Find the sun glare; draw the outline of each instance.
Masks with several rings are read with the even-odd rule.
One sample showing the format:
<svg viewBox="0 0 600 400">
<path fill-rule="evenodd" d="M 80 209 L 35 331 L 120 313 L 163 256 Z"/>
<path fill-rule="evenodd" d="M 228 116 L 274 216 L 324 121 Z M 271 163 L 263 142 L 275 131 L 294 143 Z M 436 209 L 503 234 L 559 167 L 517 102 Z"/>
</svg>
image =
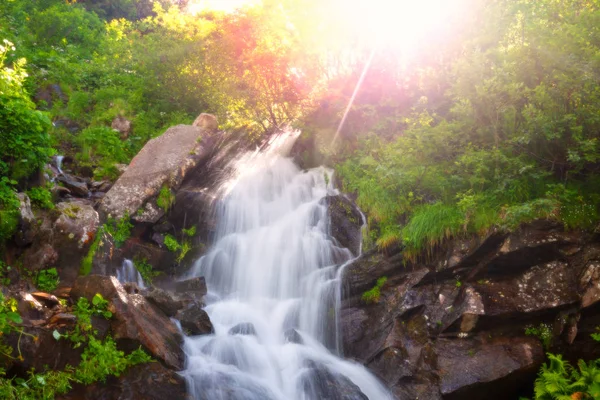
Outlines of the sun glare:
<svg viewBox="0 0 600 400">
<path fill-rule="evenodd" d="M 199 13 L 207 10 L 222 11 L 228 13 L 232 12 L 243 7 L 260 3 L 260 0 L 193 0 L 189 2 L 188 7 L 189 12 L 193 14 Z"/>
<path fill-rule="evenodd" d="M 352 1 L 334 0 L 336 10 L 340 13 L 340 17 L 348 19 L 356 28 L 366 42 L 387 48 L 392 48 L 399 51 L 405 56 L 410 58 L 424 43 L 436 39 L 437 36 L 445 34 L 450 28 L 459 23 L 466 10 L 468 0 L 358 0 Z"/>
</svg>

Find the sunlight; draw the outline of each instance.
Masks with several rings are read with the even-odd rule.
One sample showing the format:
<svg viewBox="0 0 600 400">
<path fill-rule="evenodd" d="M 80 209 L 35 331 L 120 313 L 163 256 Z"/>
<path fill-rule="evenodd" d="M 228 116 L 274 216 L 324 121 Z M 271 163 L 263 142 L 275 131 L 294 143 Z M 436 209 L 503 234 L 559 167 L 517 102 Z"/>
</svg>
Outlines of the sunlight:
<svg viewBox="0 0 600 400">
<path fill-rule="evenodd" d="M 332 0 L 332 5 L 337 12 L 343 14 L 346 19 L 356 27 L 363 39 L 372 45 L 395 49 L 401 53 L 404 57 L 411 58 L 421 45 L 434 39 L 439 35 L 443 35 L 448 29 L 460 22 L 461 17 L 466 11 L 468 0 L 360 0 L 352 2 L 341 0 Z"/>
<path fill-rule="evenodd" d="M 191 0 L 188 5 L 188 11 L 192 14 L 196 14 L 206 10 L 222 11 L 228 13 L 232 12 L 243 7 L 260 3 L 260 0 Z"/>
</svg>

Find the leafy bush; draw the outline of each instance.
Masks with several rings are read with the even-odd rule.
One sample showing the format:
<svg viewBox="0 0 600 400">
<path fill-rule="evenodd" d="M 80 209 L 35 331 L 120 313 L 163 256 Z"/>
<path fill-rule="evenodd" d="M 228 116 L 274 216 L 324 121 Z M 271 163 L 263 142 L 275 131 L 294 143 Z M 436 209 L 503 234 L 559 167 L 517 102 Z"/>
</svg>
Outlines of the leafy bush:
<svg viewBox="0 0 600 400">
<path fill-rule="evenodd" d="M 36 285 L 39 290 L 46 292 L 50 292 L 55 291 L 58 285 L 59 281 L 58 274 L 56 268 L 52 268 L 40 271 L 36 279 Z"/>
<path fill-rule="evenodd" d="M 541 324 L 537 327 L 531 326 L 527 326 L 524 333 L 528 336 L 534 336 L 538 338 L 542 343 L 544 349 L 548 350 L 551 344 L 552 340 L 552 331 L 551 327 L 547 324 Z"/>
<path fill-rule="evenodd" d="M 118 171 L 113 165 L 117 163 L 126 163 L 129 159 L 125 145 L 120 138 L 119 133 L 107 127 L 90 127 L 83 130 L 78 136 L 77 141 L 80 148 L 80 152 L 78 156 L 80 162 L 85 165 L 89 165 L 97 167 L 94 173 L 97 178 L 108 178 L 113 179 L 118 177 Z"/>
<path fill-rule="evenodd" d="M 600 398 L 600 360 L 592 361 L 587 363 L 581 359 L 578 363 L 578 368 L 573 368 L 567 361 L 563 360 L 561 355 L 555 355 L 548 353 L 547 355 L 549 362 L 543 365 L 535 382 L 535 400 L 550 400 L 593 399 Z"/>
<path fill-rule="evenodd" d="M 151 285 L 154 278 L 162 273 L 159 271 L 154 271 L 152 266 L 146 259 L 140 258 L 134 258 L 134 264 L 136 268 L 140 274 L 144 282 Z"/>
<path fill-rule="evenodd" d="M 52 198 L 52 193 L 47 188 L 41 187 L 35 187 L 28 190 L 27 194 L 31 201 L 33 206 L 38 207 L 44 209 L 54 209 L 54 204 Z"/>
</svg>

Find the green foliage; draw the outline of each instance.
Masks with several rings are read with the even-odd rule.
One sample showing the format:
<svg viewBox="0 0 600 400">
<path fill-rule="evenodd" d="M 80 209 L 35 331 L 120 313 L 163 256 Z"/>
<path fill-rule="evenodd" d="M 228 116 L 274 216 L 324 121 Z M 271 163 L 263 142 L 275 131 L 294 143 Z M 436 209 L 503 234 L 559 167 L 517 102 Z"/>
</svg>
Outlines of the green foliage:
<svg viewBox="0 0 600 400">
<path fill-rule="evenodd" d="M 141 363 L 150 362 L 152 359 L 144 352 L 140 349 L 135 350 L 126 357 L 123 352 L 116 349 L 116 343 L 110 338 L 106 338 L 103 342 L 91 336 L 87 347 L 81 357 L 81 361 L 74 374 L 75 380 L 83 384 L 88 385 L 98 381 L 105 382 L 106 378 L 111 375 L 117 377 L 129 367 Z"/>
<path fill-rule="evenodd" d="M 552 342 L 552 330 L 550 325 L 541 323 L 538 327 L 531 326 L 527 326 L 524 333 L 528 336 L 534 336 L 538 338 L 542 343 L 544 349 L 548 350 Z"/>
<path fill-rule="evenodd" d="M 150 263 L 146 259 L 142 258 L 134 258 L 134 264 L 136 268 L 140 274 L 144 282 L 148 284 L 152 284 L 153 279 L 162 273 L 159 271 L 155 271 Z"/>
<path fill-rule="evenodd" d="M 119 133 L 107 127 L 90 127 L 83 130 L 77 138 L 77 142 L 80 147 L 79 160 L 82 165 L 91 165 L 96 167 L 94 174 L 96 178 L 103 179 L 101 178 L 116 179 L 119 175 L 119 171 L 115 168 L 114 163 L 126 163 L 129 159 L 124 143 L 120 140 Z"/>
<path fill-rule="evenodd" d="M 381 293 L 381 289 L 387 281 L 387 277 L 384 276 L 378 279 L 376 284 L 373 288 L 368 291 L 364 292 L 361 298 L 367 304 L 378 303 L 380 299 Z"/>
<path fill-rule="evenodd" d="M 172 252 L 176 252 L 181 250 L 181 245 L 173 235 L 167 234 L 165 237 L 164 243 L 168 250 Z"/>
<path fill-rule="evenodd" d="M 182 229 L 183 234 L 187 236 L 188 237 L 192 237 L 196 234 L 197 230 L 196 225 L 192 225 L 190 228 L 186 229 Z"/>
<path fill-rule="evenodd" d="M 161 208 L 166 212 L 169 210 L 174 203 L 175 197 L 168 186 L 163 185 L 156 200 L 157 205 Z"/>
<path fill-rule="evenodd" d="M 39 290 L 46 292 L 53 292 L 57 288 L 59 281 L 58 273 L 55 267 L 50 269 L 42 270 L 38 273 L 36 280 L 36 285 Z"/>
<path fill-rule="evenodd" d="M 129 213 L 128 215 L 127 211 L 124 216 L 117 220 L 112 218 L 108 218 L 108 220 L 104 226 L 106 231 L 112 236 L 114 241 L 117 248 L 124 244 L 126 240 L 130 237 L 133 226 L 130 221 Z"/>
<path fill-rule="evenodd" d="M 31 201 L 33 206 L 38 207 L 42 209 L 54 209 L 54 203 L 52 199 L 52 194 L 48 188 L 42 187 L 33 187 L 26 192 Z"/>
<path fill-rule="evenodd" d="M 574 368 L 566 361 L 562 359 L 561 355 L 555 355 L 548 353 L 547 355 L 549 362 L 543 365 L 535 382 L 535 400 L 561 400 L 584 399 L 596 399 L 600 397 L 600 361 L 598 360 L 587 363 L 582 360 L 578 361 L 578 369 Z"/>
</svg>

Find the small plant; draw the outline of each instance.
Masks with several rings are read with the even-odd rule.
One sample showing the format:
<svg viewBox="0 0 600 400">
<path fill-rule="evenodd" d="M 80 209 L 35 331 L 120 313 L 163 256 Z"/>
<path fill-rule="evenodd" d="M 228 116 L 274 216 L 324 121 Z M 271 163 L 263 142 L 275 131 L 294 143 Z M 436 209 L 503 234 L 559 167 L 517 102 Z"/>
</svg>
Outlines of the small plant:
<svg viewBox="0 0 600 400">
<path fill-rule="evenodd" d="M 126 212 L 121 219 L 115 220 L 110 217 L 105 225 L 105 228 L 107 231 L 112 236 L 114 241 L 117 248 L 124 244 L 126 240 L 130 237 L 133 226 L 130 222 L 130 217 L 128 212 Z"/>
<path fill-rule="evenodd" d="M 173 204 L 175 200 L 175 197 L 171 191 L 168 186 L 164 185 L 163 184 L 156 200 L 156 204 L 166 212 L 169 210 L 169 209 Z"/>
<path fill-rule="evenodd" d="M 592 339 L 598 342 L 600 342 L 600 327 L 596 327 L 596 333 L 592 333 L 590 336 L 592 337 Z"/>
<path fill-rule="evenodd" d="M 551 327 L 547 324 L 542 323 L 537 328 L 531 325 L 526 327 L 525 332 L 526 336 L 534 336 L 538 338 L 542 343 L 543 347 L 547 350 L 550 346 L 552 339 L 552 331 Z"/>
<path fill-rule="evenodd" d="M 461 288 L 462 287 L 462 283 L 461 281 L 457 279 L 455 283 L 455 287 L 457 288 Z"/>
<path fill-rule="evenodd" d="M 543 365 L 539 373 L 534 386 L 536 400 L 589 399 L 596 399 L 600 398 L 600 360 L 591 361 L 587 363 L 582 360 L 579 360 L 577 369 L 571 366 L 567 361 L 563 360 L 561 355 L 556 355 L 548 353 L 547 355 L 549 363 Z"/>
<path fill-rule="evenodd" d="M 134 259 L 134 264 L 136 268 L 140 274 L 144 282 L 151 284 L 154 278 L 162 273 L 159 271 L 154 271 L 152 265 L 145 259 L 139 258 Z"/>
<path fill-rule="evenodd" d="M 93 260 L 96 253 L 100 245 L 102 244 L 101 239 L 103 235 L 105 230 L 105 226 L 104 225 L 99 228 L 93 241 L 86 255 L 82 260 L 80 270 L 80 275 L 86 276 L 91 272 L 93 265 Z"/>
<path fill-rule="evenodd" d="M 187 236 L 188 237 L 193 237 L 196 233 L 197 232 L 196 225 L 192 225 L 190 228 L 186 229 L 182 229 L 183 234 Z"/>
<path fill-rule="evenodd" d="M 7 264 L 0 260 L 0 283 L 6 286 L 10 284 L 10 279 L 7 275 L 8 273 L 12 268 L 11 266 Z"/>
<path fill-rule="evenodd" d="M 42 291 L 46 292 L 50 292 L 55 291 L 58 285 L 59 281 L 58 274 L 56 268 L 49 268 L 51 269 L 41 270 L 37 276 L 36 283 L 37 288 Z"/>
<path fill-rule="evenodd" d="M 380 299 L 381 293 L 381 289 L 386 282 L 388 278 L 384 276 L 378 279 L 376 284 L 373 288 L 366 292 L 362 294 L 362 299 L 365 303 L 369 304 L 378 303 Z"/>
</svg>

